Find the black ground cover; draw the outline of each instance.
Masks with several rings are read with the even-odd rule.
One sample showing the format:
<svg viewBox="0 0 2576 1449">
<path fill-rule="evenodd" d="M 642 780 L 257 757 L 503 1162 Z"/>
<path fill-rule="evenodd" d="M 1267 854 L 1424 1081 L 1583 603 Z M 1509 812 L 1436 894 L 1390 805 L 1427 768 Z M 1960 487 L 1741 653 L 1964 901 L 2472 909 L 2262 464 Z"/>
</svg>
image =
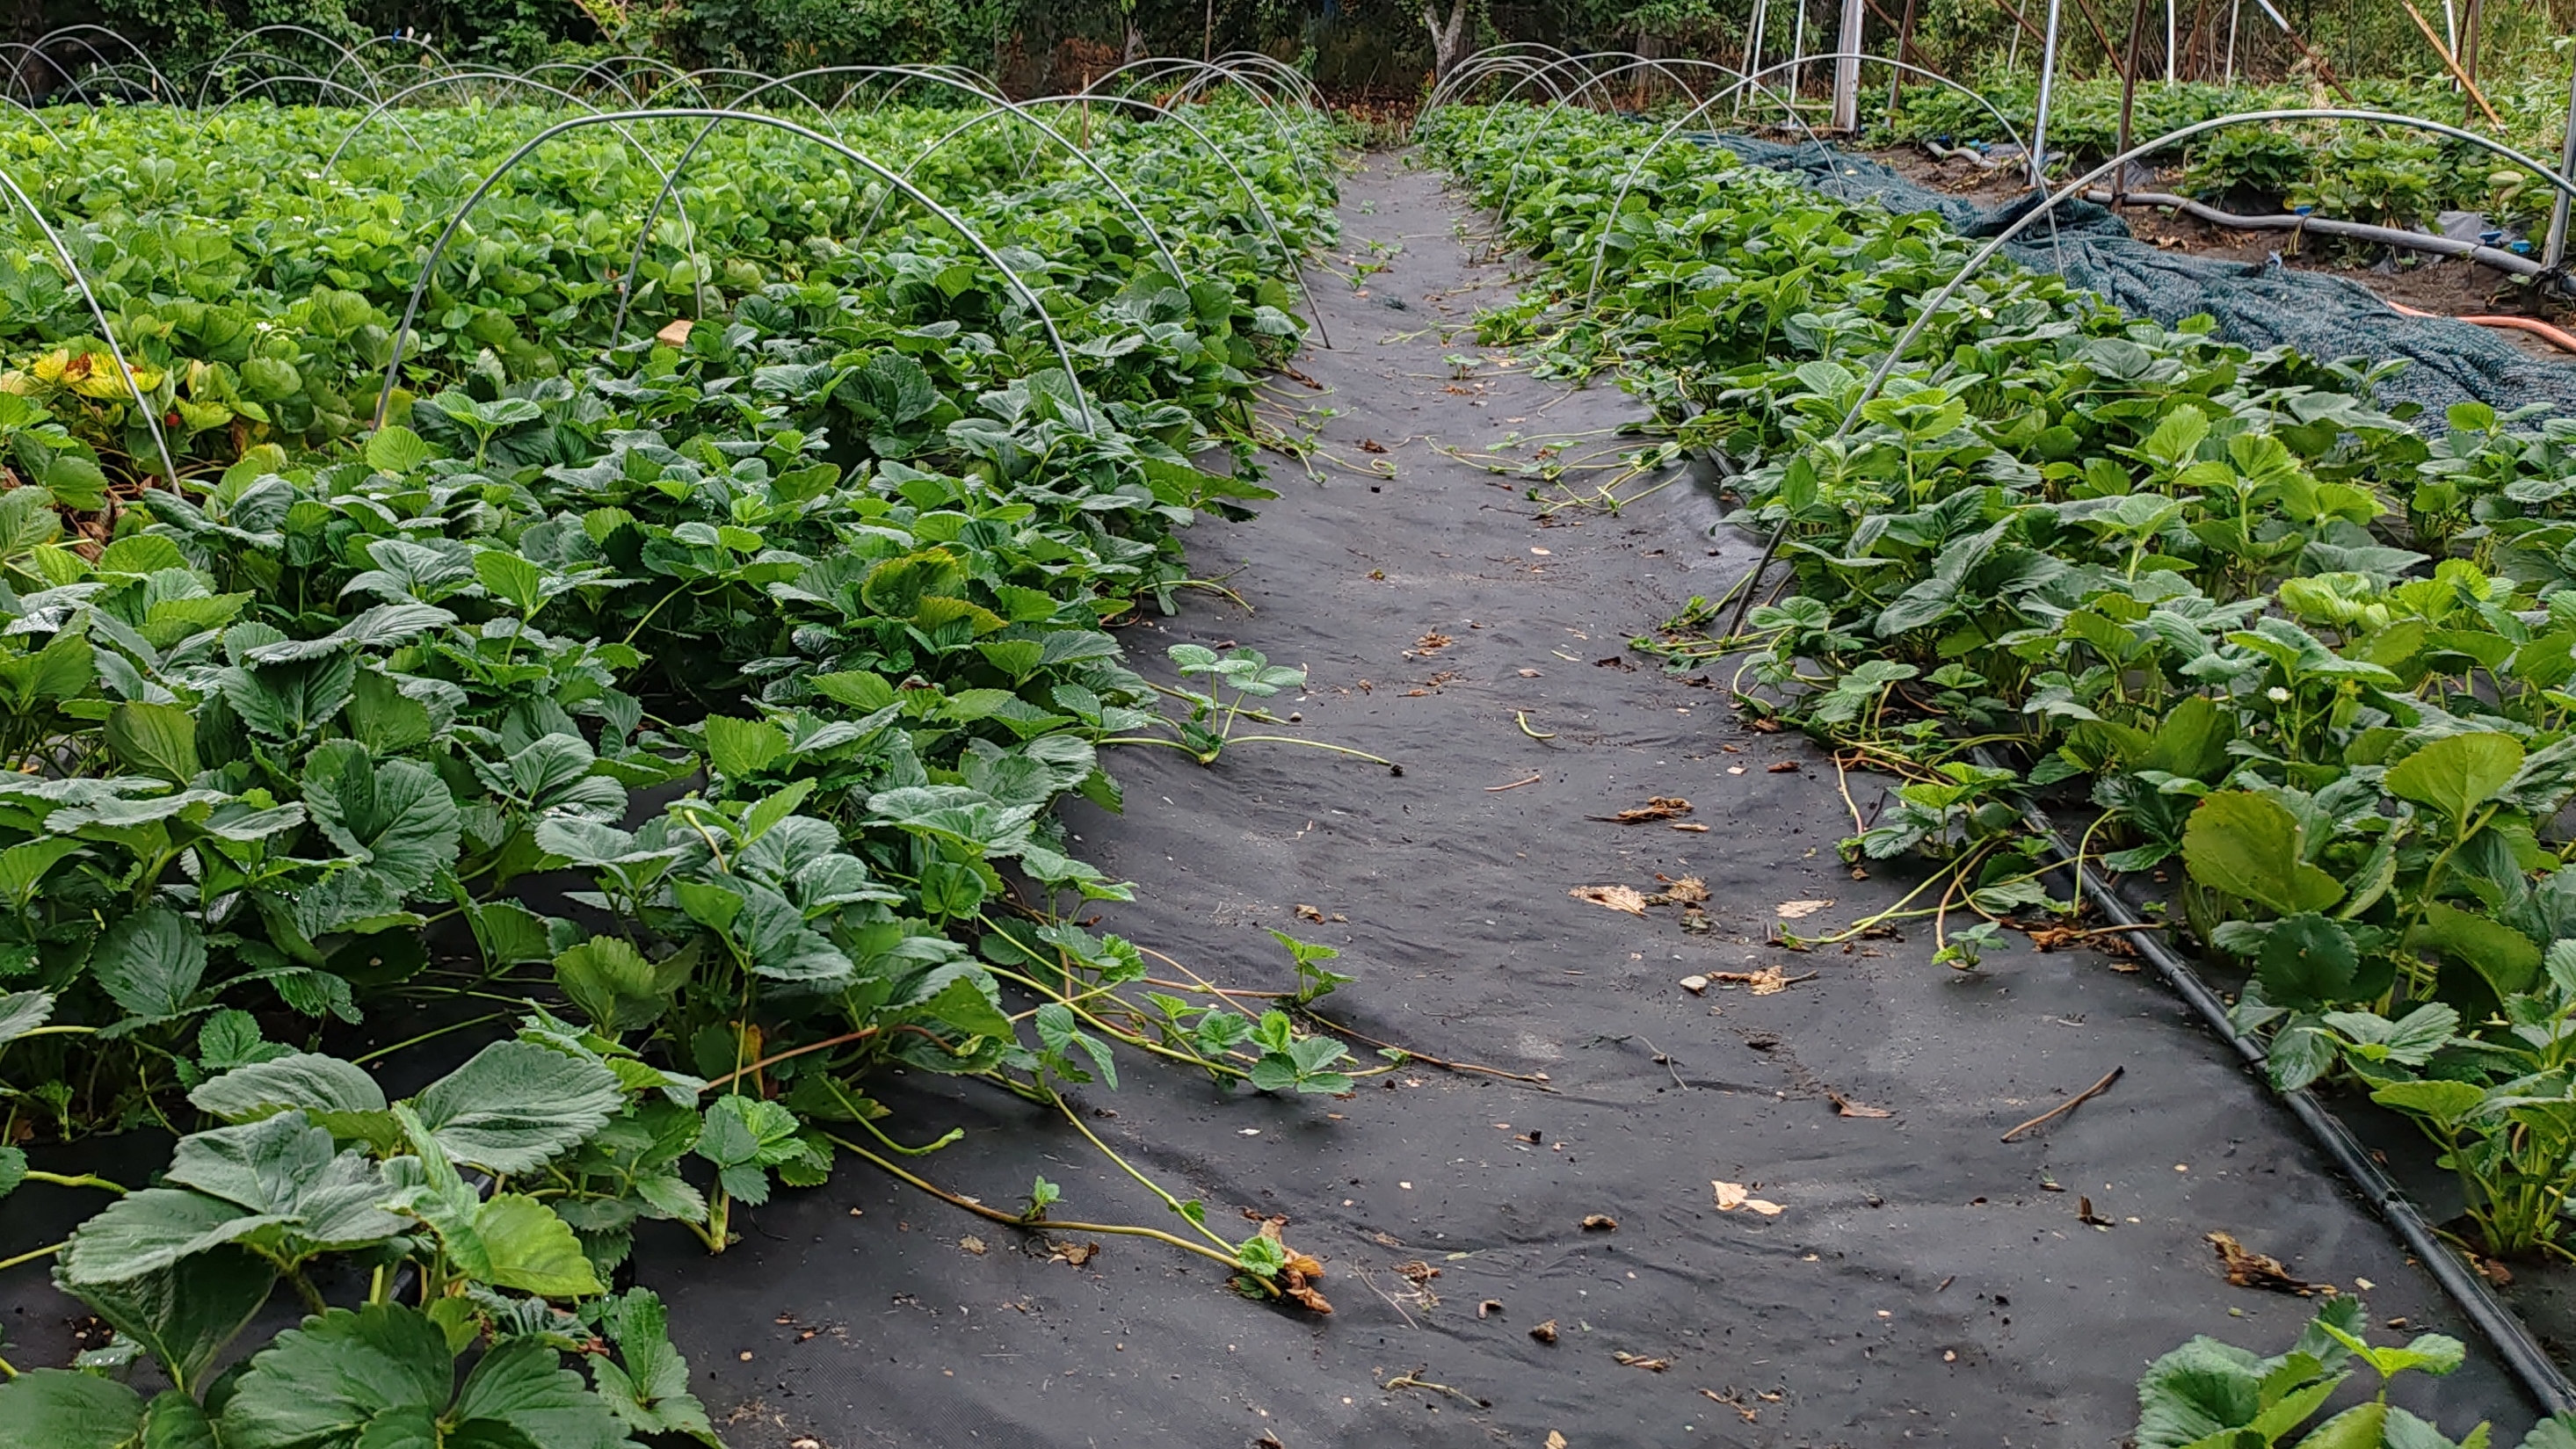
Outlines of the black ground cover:
<svg viewBox="0 0 2576 1449">
<path fill-rule="evenodd" d="M 1661 675 L 1624 641 L 1742 570 L 1753 548 L 1706 532 L 1716 505 L 1676 485 L 1613 517 L 1568 512 L 1543 525 L 1519 489 L 1438 451 L 1610 426 L 1636 410 L 1615 391 L 1565 392 L 1509 369 L 1455 381 L 1445 355 L 1475 350 L 1459 328 L 1508 281 L 1502 267 L 1472 264 L 1439 179 L 1382 156 L 1344 188 L 1346 256 L 1379 240 L 1402 250 L 1360 290 L 1317 276 L 1338 348 L 1299 361 L 1323 390 L 1273 382 L 1292 408 L 1331 407 L 1323 444 L 1353 464 L 1312 484 L 1282 464 L 1283 496 L 1248 524 L 1199 526 L 1193 564 L 1253 607 L 1194 592 L 1182 615 L 1125 630 L 1130 657 L 1154 672 L 1168 642 L 1238 642 L 1312 671 L 1294 732 L 1397 759 L 1403 774 L 1295 746 L 1242 744 L 1205 770 L 1173 751 L 1122 751 L 1125 815 L 1074 807 L 1087 857 L 1138 888 L 1100 922 L 1226 986 L 1279 989 L 1290 975 L 1269 928 L 1336 946 L 1356 978 L 1324 1010 L 1361 1034 L 1545 1083 L 1412 1064 L 1343 1100 L 1226 1096 L 1175 1068 L 1135 1061 L 1083 1099 L 1103 1140 L 1222 1219 L 1284 1213 L 1291 1241 L 1328 1259 L 1329 1319 L 1244 1302 L 1212 1266 L 1143 1240 L 1011 1231 L 955 1211 L 858 1163 L 747 1216 L 744 1240 L 713 1259 L 676 1233 L 639 1244 L 720 1427 L 734 1445 L 1553 1445 L 2117 1445 L 2135 1419 L 2134 1382 L 2149 1359 L 2200 1332 L 2276 1352 L 2312 1305 L 2227 1284 L 2205 1235 L 2219 1231 L 2368 1300 L 2373 1318 L 2466 1335 L 2436 1291 L 2267 1096 L 2149 975 L 2091 951 L 2034 952 L 2021 937 L 1972 975 L 1932 965 L 1929 932 L 1804 955 L 1763 945 L 1783 902 L 1830 901 L 1804 921 L 1839 924 L 1894 902 L 1911 883 L 1890 869 L 1855 881 L 1833 851 L 1851 824 L 1831 764 L 1794 737 L 1739 726 L 1722 684 Z M 909 1166 L 947 1188 L 1014 1211 L 1037 1173 L 1063 1185 L 1059 1216 L 1172 1226 L 1170 1214 L 1063 1124 L 978 1086 L 890 1080 L 896 1123 L 963 1125 L 964 1141 Z M 2404 1383 L 2397 1399 L 2452 1426 L 2489 1414 L 2512 1443 L 2532 1414 L 2475 1341 L 2460 1374 Z M 0 1279 L 14 1362 L 61 1362 L 70 1310 L 31 1265 Z M 1703 932 L 1673 903 L 1625 914 L 1568 894 L 1599 885 L 1658 895 L 1686 877 L 1706 883 Z M 1595 820 L 1657 796 L 1688 798 L 1703 833 Z M 2109 1092 L 2008 1145 L 1999 1136 L 2121 1067 Z M 1766 994 L 1723 980 L 1694 996 L 1680 978 L 1776 968 L 1793 983 Z M 18 1195 L 0 1239 L 45 1242 L 26 1215 L 51 1196 Z M 1718 1210 L 1719 1180 L 1781 1208 Z M 1881 782 L 1854 776 L 1851 798 L 1871 810 Z"/>
</svg>

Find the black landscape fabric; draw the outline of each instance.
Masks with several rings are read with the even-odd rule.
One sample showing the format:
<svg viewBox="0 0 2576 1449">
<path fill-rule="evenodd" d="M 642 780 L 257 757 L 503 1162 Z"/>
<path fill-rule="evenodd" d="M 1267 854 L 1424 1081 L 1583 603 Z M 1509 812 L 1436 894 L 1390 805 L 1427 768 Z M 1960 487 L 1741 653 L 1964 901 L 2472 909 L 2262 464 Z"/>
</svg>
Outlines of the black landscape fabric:
<svg viewBox="0 0 2576 1449">
<path fill-rule="evenodd" d="M 2090 950 L 2036 953 L 2022 937 L 1970 975 L 1933 965 L 1929 930 L 1806 954 L 1763 944 L 1784 915 L 1817 934 L 1895 902 L 1913 883 L 1891 868 L 1856 880 L 1834 852 L 1852 821 L 1831 763 L 1799 739 L 1739 725 L 1720 678 L 1665 676 L 1624 646 L 1695 594 L 1716 596 L 1754 553 L 1684 484 L 1612 516 L 1566 511 L 1543 524 L 1522 489 L 1443 453 L 1585 433 L 1637 415 L 1629 398 L 1529 380 L 1524 365 L 1452 377 L 1474 308 L 1506 294 L 1505 269 L 1469 261 L 1460 201 L 1401 158 L 1377 157 L 1345 187 L 1345 263 L 1378 241 L 1401 249 L 1360 287 L 1314 272 L 1335 339 L 1270 388 L 1293 409 L 1322 408 L 1320 481 L 1283 462 L 1257 521 L 1197 528 L 1193 567 L 1252 606 L 1189 590 L 1182 614 L 1125 630 L 1130 658 L 1154 674 L 1169 643 L 1246 644 L 1312 673 L 1286 732 L 1391 757 L 1403 773 L 1295 745 L 1239 744 L 1206 770 L 1172 750 L 1121 751 L 1124 815 L 1074 806 L 1087 857 L 1138 890 L 1099 922 L 1226 987 L 1278 990 L 1292 980 L 1272 929 L 1336 947 L 1354 980 L 1322 1008 L 1366 1036 L 1544 1083 L 1410 1063 L 1343 1100 L 1226 1095 L 1176 1065 L 1125 1060 L 1119 1089 L 1082 1092 L 1091 1130 L 1234 1237 L 1277 1213 L 1292 1244 L 1327 1259 L 1328 1318 L 1245 1302 L 1214 1265 L 1145 1239 L 1008 1228 L 969 1216 L 846 1158 L 829 1184 L 743 1215 L 743 1241 L 714 1258 L 677 1233 L 643 1239 L 637 1255 L 729 1443 L 753 1446 L 1822 1446 L 2116 1446 L 2135 1422 L 2134 1382 L 2149 1360 L 2201 1332 L 2277 1353 L 2311 1313 L 2310 1300 L 2230 1286 L 2205 1235 L 2221 1231 L 2368 1302 L 2373 1322 L 2469 1334 L 2266 1092 L 2147 975 Z M 1012 1212 L 1040 1173 L 1064 1188 L 1057 1217 L 1182 1229 L 1182 1223 L 1064 1122 L 983 1087 L 912 1076 L 884 1082 L 897 1139 L 924 1143 L 955 1124 L 965 1139 L 906 1167 Z M 2455 1429 L 2489 1415 L 2510 1444 L 2533 1415 L 2476 1341 L 2451 1378 L 2407 1377 L 2395 1399 Z M 14 1362 L 62 1362 L 72 1309 L 31 1265 L 0 1279 Z M 2118 1069 L 2109 1091 L 2007 1145 L 2001 1135 Z M 1689 800 L 1687 816 L 1627 825 L 1597 819 L 1663 796 Z M 6 1204 L 7 1241 L 39 1242 L 39 1195 Z M 1709 894 L 1620 910 L 1571 894 L 1595 886 L 1682 898 Z M 1854 775 L 1850 801 L 1873 810 L 1886 781 Z"/>
</svg>

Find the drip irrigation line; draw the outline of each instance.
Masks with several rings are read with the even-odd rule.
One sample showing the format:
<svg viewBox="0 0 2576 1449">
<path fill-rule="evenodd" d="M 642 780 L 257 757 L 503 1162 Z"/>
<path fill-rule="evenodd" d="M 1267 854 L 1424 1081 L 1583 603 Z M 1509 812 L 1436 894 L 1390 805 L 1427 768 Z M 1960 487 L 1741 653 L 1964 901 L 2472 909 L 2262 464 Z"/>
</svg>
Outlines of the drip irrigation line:
<svg viewBox="0 0 2576 1449">
<path fill-rule="evenodd" d="M 2466 1317 L 2485 1336 L 2545 1414 L 2576 1410 L 2576 1389 L 2517 1316 L 2495 1297 L 2488 1282 L 2463 1264 L 2457 1250 L 2441 1241 L 2427 1220 L 2340 1119 L 2327 1110 L 2307 1088 L 2277 1093 L 2351 1185 L 2385 1220 Z M 2211 1030 L 2228 1043 L 2268 1087 L 2265 1045 L 2237 1031 L 2226 1006 L 2190 963 L 2152 933 L 2141 931 L 2132 938 L 2136 947 Z M 2036 805 L 2025 810 L 2025 824 L 2078 879 L 2116 924 L 2133 927 L 2145 924 L 2123 899 L 2089 871 Z M 1997 766 L 1992 755 L 1980 747 L 1970 753 L 1982 765 Z"/>
<path fill-rule="evenodd" d="M 2126 204 L 2177 210 L 2214 225 L 2231 230 L 2312 232 L 2378 243 L 2448 257 L 2457 257 L 2523 277 L 2540 277 L 2550 270 L 2539 262 L 2504 249 L 2442 235 L 2310 215 L 2282 214 L 2252 215 L 2234 214 L 2178 194 L 2126 191 L 2120 197 Z M 2086 192 L 2082 200 L 2110 205 L 2113 194 L 2097 189 Z"/>
</svg>

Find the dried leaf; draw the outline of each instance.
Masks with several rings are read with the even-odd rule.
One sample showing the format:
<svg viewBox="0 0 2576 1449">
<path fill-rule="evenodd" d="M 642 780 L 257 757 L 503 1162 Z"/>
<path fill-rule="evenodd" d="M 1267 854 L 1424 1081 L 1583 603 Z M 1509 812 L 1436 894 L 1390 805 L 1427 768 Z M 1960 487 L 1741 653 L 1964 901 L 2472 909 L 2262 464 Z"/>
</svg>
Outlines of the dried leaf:
<svg viewBox="0 0 2576 1449">
<path fill-rule="evenodd" d="M 1418 1287 L 1426 1284 L 1432 1279 L 1441 1276 L 1441 1270 L 1423 1261 L 1417 1260 L 1397 1265 L 1395 1271 Z"/>
<path fill-rule="evenodd" d="M 1839 1115 L 1846 1118 L 1887 1119 L 1892 1117 L 1893 1113 L 1886 1109 L 1866 1105 L 1853 1100 L 1837 1092 L 1828 1091 L 1827 1096 L 1837 1109 Z"/>
<path fill-rule="evenodd" d="M 1572 897 L 1611 909 L 1642 917 L 1645 913 L 1647 898 L 1633 888 L 1623 885 L 1604 885 L 1573 888 L 1569 893 Z"/>
<path fill-rule="evenodd" d="M 1710 900 L 1710 893 L 1704 881 L 1698 877 L 1684 877 L 1677 880 L 1668 880 L 1666 891 L 1654 899 L 1660 903 L 1693 905 Z"/>
<path fill-rule="evenodd" d="M 1615 1360 L 1623 1365 L 1659 1373 L 1666 1370 L 1671 1366 L 1668 1358 L 1652 1357 L 1619 1351 L 1614 1351 L 1613 1356 Z"/>
<path fill-rule="evenodd" d="M 1071 1266 L 1082 1267 L 1101 1252 L 1101 1245 L 1097 1243 L 1055 1243 L 1050 1246 L 1049 1262 L 1063 1262 Z"/>
<path fill-rule="evenodd" d="M 1796 981 L 1810 979 L 1806 977 L 1790 978 L 1779 966 L 1770 966 L 1755 972 L 1718 972 L 1711 975 L 1711 980 L 1746 985 L 1754 995 L 1778 994 Z"/>
<path fill-rule="evenodd" d="M 1450 636 L 1434 631 L 1427 633 L 1418 640 L 1415 646 L 1416 652 L 1429 653 L 1448 646 L 1455 641 Z"/>
<path fill-rule="evenodd" d="M 978 1237 L 969 1235 L 959 1239 L 959 1247 L 970 1254 L 981 1256 L 987 1253 L 988 1245 Z"/>
<path fill-rule="evenodd" d="M 1544 1449 L 1568 1449 L 1568 1441 L 1560 1431 L 1550 1430 L 1544 1442 Z"/>
<path fill-rule="evenodd" d="M 1625 824 L 1674 819 L 1692 813 L 1693 806 L 1686 798 L 1653 796 L 1645 806 L 1622 810 L 1610 817 L 1598 817 Z"/>
<path fill-rule="evenodd" d="M 1500 1299 L 1487 1299 L 1480 1302 L 1477 1307 L 1476 1317 L 1482 1319 L 1492 1314 L 1500 1314 L 1505 1307 Z"/>
<path fill-rule="evenodd" d="M 1707 976 L 1694 974 L 1680 979 L 1679 986 L 1695 995 L 1706 992 L 1710 984 L 1710 980 Z"/>
<path fill-rule="evenodd" d="M 1778 762 L 1768 767 L 1768 773 L 1794 773 L 1799 771 L 1800 765 L 1796 760 Z"/>
<path fill-rule="evenodd" d="M 1741 1208 L 1766 1216 L 1776 1216 L 1785 1211 L 1781 1205 L 1750 1196 L 1748 1188 L 1743 1184 L 1712 1180 L 1716 1207 L 1722 1211 L 1732 1211 Z"/>
<path fill-rule="evenodd" d="M 1781 903 L 1776 909 L 1777 916 L 1782 919 L 1800 919 L 1826 908 L 1834 903 L 1829 899 L 1814 900 L 1795 900 Z"/>
<path fill-rule="evenodd" d="M 1612 1231 L 1619 1227 L 1616 1219 L 1608 1215 L 1595 1213 L 1587 1216 L 1581 1222 L 1582 1229 L 1589 1231 Z"/>
<path fill-rule="evenodd" d="M 1320 909 L 1312 905 L 1300 903 L 1294 907 L 1294 913 L 1297 918 L 1306 921 L 1320 923 L 1325 919 Z"/>
<path fill-rule="evenodd" d="M 2221 1259 L 2227 1279 L 2232 1285 L 2287 1293 L 2302 1297 L 2312 1295 L 2319 1286 L 2293 1277 L 2278 1259 L 2249 1250 L 2229 1233 L 2216 1231 L 2205 1235 Z"/>
<path fill-rule="evenodd" d="M 668 323 L 655 333 L 655 341 L 675 348 L 685 345 L 694 327 L 693 319 L 679 318 Z"/>
<path fill-rule="evenodd" d="M 1362 451 L 1373 454 L 1383 454 L 1389 451 L 1386 447 L 1373 439 L 1362 439 L 1359 446 Z"/>
<path fill-rule="evenodd" d="M 1528 1335 L 1542 1344 L 1553 1344 L 1558 1341 L 1559 1331 L 1556 1320 L 1549 1319 L 1531 1328 Z M 1561 1438 L 1552 1434 L 1551 1439 L 1561 1444 Z"/>
</svg>

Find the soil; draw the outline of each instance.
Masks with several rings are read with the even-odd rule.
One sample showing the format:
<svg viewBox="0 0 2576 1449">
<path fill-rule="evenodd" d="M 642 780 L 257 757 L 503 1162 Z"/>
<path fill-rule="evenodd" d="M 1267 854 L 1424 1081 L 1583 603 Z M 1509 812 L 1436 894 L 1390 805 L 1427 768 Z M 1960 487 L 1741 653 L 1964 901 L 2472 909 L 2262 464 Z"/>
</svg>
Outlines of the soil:
<svg viewBox="0 0 2576 1449">
<path fill-rule="evenodd" d="M 1579 455 L 1643 409 L 1612 390 L 1569 391 L 1474 343 L 1468 320 L 1512 283 L 1461 231 L 1481 224 L 1431 175 L 1379 153 L 1345 183 L 1341 255 L 1312 274 L 1332 338 L 1268 390 L 1316 430 L 1316 477 L 1273 459 L 1278 498 L 1247 523 L 1198 525 L 1193 569 L 1241 600 L 1190 590 L 1178 615 L 1127 629 L 1130 659 L 1155 674 L 1169 643 L 1243 644 L 1311 672 L 1306 692 L 1274 701 L 1284 733 L 1388 756 L 1403 772 L 1292 744 L 1237 743 L 1210 769 L 1166 749 L 1121 752 L 1126 813 L 1071 807 L 1086 858 L 1136 886 L 1098 922 L 1230 988 L 1282 990 L 1292 977 L 1272 929 L 1334 946 L 1354 980 L 1322 1005 L 1353 1032 L 1487 1072 L 1408 1061 L 1345 1099 L 1228 1095 L 1166 1063 L 1125 1060 L 1119 1089 L 1082 1092 L 1086 1126 L 1234 1238 L 1281 1214 L 1289 1243 L 1326 1259 L 1329 1318 L 1244 1300 L 1213 1265 L 1144 1239 L 996 1227 L 846 1160 L 829 1184 L 742 1215 L 744 1239 L 714 1258 L 675 1231 L 639 1243 L 640 1279 L 663 1292 L 701 1394 L 734 1446 L 1224 1446 L 2119 1445 L 2133 1425 L 2144 1364 L 2200 1332 L 2277 1353 L 2314 1304 L 2228 1284 L 2206 1235 L 2224 1231 L 2303 1278 L 2365 1295 L 2373 1321 L 2469 1337 L 2438 1291 L 2230 1053 L 2128 960 L 2016 941 L 1971 973 L 1938 966 L 1922 929 L 1805 953 L 1767 944 L 1784 915 L 1812 936 L 1895 904 L 1916 882 L 1894 868 L 1855 877 L 1834 850 L 1886 782 L 1837 772 L 1801 739 L 1739 724 L 1720 675 L 1668 675 L 1625 646 L 1696 596 L 1718 596 L 1756 552 L 1685 479 L 1611 512 L 1556 510 L 1452 452 L 1522 456 L 1553 439 Z M 911 1143 L 963 1126 L 963 1141 L 905 1165 L 950 1190 L 1016 1209 L 1038 1173 L 1063 1187 L 1058 1218 L 1185 1227 L 1061 1120 L 971 1082 L 885 1079 L 886 1131 Z M 2456 1429 L 2486 1415 L 2515 1443 L 2533 1412 L 2474 1339 L 2461 1372 L 2402 1381 L 2393 1398 Z M 0 1278 L 14 1363 L 62 1362 L 75 1310 L 31 1264 Z M 1704 882 L 1707 901 L 1611 909 L 1571 893 L 1600 885 L 1684 897 Z M 37 1201 L 29 1191 L 0 1206 L 0 1242 L 35 1242 Z M 2119 1069 L 2110 1090 L 2007 1144 L 2002 1135 Z M 1687 816 L 1626 826 L 1601 819 L 1659 796 L 1688 799 Z M 1779 1209 L 1720 1209 L 1718 1182 Z M 1461 380 L 1448 355 L 1488 358 Z"/>
<path fill-rule="evenodd" d="M 2284 232 L 2230 230 L 2184 214 L 2131 204 L 2118 213 L 2139 239 L 2196 257 L 2256 263 L 2278 252 L 2285 267 L 2333 274 L 2358 283 L 2390 302 L 2447 317 L 2498 315 L 2532 316 L 2566 328 L 2571 311 L 2568 301 L 2548 297 L 2505 273 L 2467 261 L 2319 237 L 2301 239 Z M 1918 184 L 1995 205 L 2016 199 L 2025 189 L 2016 171 L 1988 171 L 1966 160 L 1937 158 L 1907 146 L 1862 153 Z M 2576 357 L 2535 335 L 2516 329 L 2496 329 L 2496 335 L 2534 357 L 2576 365 Z M 2179 173 L 2151 174 L 2134 172 L 2130 185 L 2137 190 L 2176 191 Z"/>
</svg>

